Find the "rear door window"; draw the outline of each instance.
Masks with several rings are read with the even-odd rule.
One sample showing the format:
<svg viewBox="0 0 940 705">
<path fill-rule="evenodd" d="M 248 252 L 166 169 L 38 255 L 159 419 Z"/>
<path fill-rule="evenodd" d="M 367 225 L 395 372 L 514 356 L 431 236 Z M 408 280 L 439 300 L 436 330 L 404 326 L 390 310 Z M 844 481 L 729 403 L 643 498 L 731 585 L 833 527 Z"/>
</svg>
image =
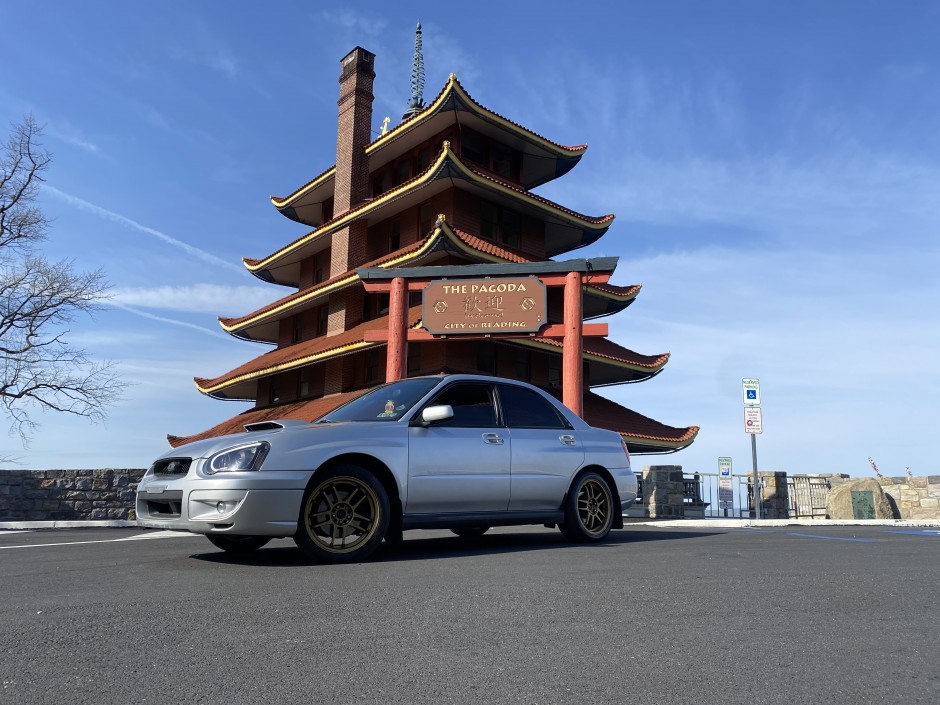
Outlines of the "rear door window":
<svg viewBox="0 0 940 705">
<path fill-rule="evenodd" d="M 511 385 L 499 385 L 499 393 L 502 411 L 506 425 L 511 428 L 532 428 L 563 429 L 571 427 L 554 407 L 554 406 L 539 394 L 532 390 Z"/>
</svg>

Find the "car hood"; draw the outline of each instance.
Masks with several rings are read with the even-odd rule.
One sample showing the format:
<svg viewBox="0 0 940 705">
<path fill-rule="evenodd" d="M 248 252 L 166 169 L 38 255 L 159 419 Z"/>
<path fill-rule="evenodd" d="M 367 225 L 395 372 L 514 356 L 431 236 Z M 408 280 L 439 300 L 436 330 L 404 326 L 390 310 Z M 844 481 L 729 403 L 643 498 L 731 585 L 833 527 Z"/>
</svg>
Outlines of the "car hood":
<svg viewBox="0 0 940 705">
<path fill-rule="evenodd" d="M 195 459 L 208 457 L 216 453 L 232 447 L 257 441 L 266 440 L 273 445 L 277 444 L 277 438 L 301 433 L 305 435 L 305 445 L 315 445 L 321 437 L 325 439 L 334 433 L 338 427 L 354 427 L 363 429 L 363 436 L 369 436 L 367 428 L 377 426 L 388 428 L 389 422 L 374 422 L 370 421 L 358 422 L 339 421 L 319 424 L 289 421 L 285 427 L 261 431 L 252 431 L 226 435 L 197 441 L 180 446 L 168 451 L 157 458 L 156 461 L 171 458 L 187 457 Z"/>
</svg>

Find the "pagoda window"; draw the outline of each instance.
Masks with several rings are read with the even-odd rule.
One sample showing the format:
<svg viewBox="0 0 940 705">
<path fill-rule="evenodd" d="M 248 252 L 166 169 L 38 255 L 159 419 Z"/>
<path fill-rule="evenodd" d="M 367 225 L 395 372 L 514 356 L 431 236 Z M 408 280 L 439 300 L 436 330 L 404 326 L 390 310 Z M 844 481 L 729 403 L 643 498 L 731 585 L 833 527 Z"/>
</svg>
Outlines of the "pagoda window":
<svg viewBox="0 0 940 705">
<path fill-rule="evenodd" d="M 481 136 L 474 132 L 469 130 L 464 130 L 461 135 L 461 157 L 484 167 L 488 166 L 487 161 L 487 145 Z"/>
<path fill-rule="evenodd" d="M 379 381 L 379 377 L 383 360 L 381 349 L 371 349 L 366 352 L 365 379 L 365 383 L 371 383 Z"/>
<path fill-rule="evenodd" d="M 292 343 L 299 343 L 303 338 L 303 324 L 302 315 L 298 315 L 293 318 Z"/>
<path fill-rule="evenodd" d="M 312 395 L 312 387 L 311 383 L 312 379 L 312 368 L 308 366 L 301 369 L 298 378 L 298 387 L 297 394 L 298 398 L 305 398 Z"/>
<path fill-rule="evenodd" d="M 420 206 L 419 215 L 419 237 L 424 237 L 432 231 L 435 223 L 435 218 L 433 205 L 430 201 Z"/>
<path fill-rule="evenodd" d="M 333 217 L 334 203 L 334 199 L 331 197 L 324 201 L 322 208 L 322 221 L 325 222 L 331 221 Z"/>
<path fill-rule="evenodd" d="M 428 145 L 419 150 L 417 155 L 415 164 L 416 166 L 416 173 L 420 173 L 426 170 L 430 164 L 433 153 L 432 146 Z"/>
<path fill-rule="evenodd" d="M 420 348 L 418 345 L 413 344 L 408 346 L 407 363 L 407 372 L 409 375 L 416 374 L 420 369 L 421 365 Z"/>
<path fill-rule="evenodd" d="M 401 248 L 401 225 L 400 220 L 395 219 L 391 224 L 391 232 L 389 236 L 388 248 L 388 252 L 394 252 Z"/>
<path fill-rule="evenodd" d="M 367 293 L 363 300 L 363 320 L 366 321 L 375 319 L 388 314 L 389 308 L 389 293 L 379 294 L 371 294 Z"/>
<path fill-rule="evenodd" d="M 330 268 L 330 250 L 326 249 L 313 256 L 313 283 L 318 284 L 328 279 Z"/>
<path fill-rule="evenodd" d="M 521 154 L 519 151 L 510 149 L 502 145 L 494 144 L 491 150 L 491 161 L 490 166 L 493 172 L 507 179 L 520 180 Z"/>
<path fill-rule="evenodd" d="M 394 185 L 397 186 L 407 181 L 411 176 L 411 160 L 409 157 L 398 162 L 394 171 L 395 178 L 394 179 Z"/>
<path fill-rule="evenodd" d="M 522 153 L 507 146 L 489 139 L 469 129 L 464 128 L 461 132 L 460 141 L 460 152 L 463 159 L 472 162 L 505 179 L 520 182 L 521 178 Z"/>
<path fill-rule="evenodd" d="M 558 356 L 551 356 L 548 360 L 548 381 L 549 387 L 560 388 L 562 381 L 562 367 L 561 358 Z"/>
<path fill-rule="evenodd" d="M 321 305 L 315 309 L 314 315 L 316 322 L 316 336 L 322 336 L 326 334 L 328 326 L 329 311 L 327 305 Z"/>
<path fill-rule="evenodd" d="M 389 169 L 384 169 L 375 175 L 372 181 L 372 192 L 373 198 L 377 198 L 391 188 L 391 175 Z"/>
<path fill-rule="evenodd" d="M 280 401 L 280 382 L 279 378 L 275 376 L 270 379 L 269 386 L 269 403 L 274 404 Z"/>
<path fill-rule="evenodd" d="M 516 350 L 515 354 L 514 365 L 515 378 L 527 382 L 531 380 L 531 356 L 529 351 L 521 348 Z"/>
<path fill-rule="evenodd" d="M 422 291 L 415 291 L 413 292 L 409 292 L 408 299 L 408 304 L 409 308 L 422 304 Z"/>
<path fill-rule="evenodd" d="M 522 233 L 522 218 L 520 214 L 487 201 L 482 201 L 480 208 L 480 234 L 484 238 L 516 247 L 520 246 Z"/>
<path fill-rule="evenodd" d="M 496 357 L 495 344 L 491 342 L 482 342 L 477 344 L 477 353 L 476 368 L 479 372 L 489 374 L 496 374 Z"/>
</svg>

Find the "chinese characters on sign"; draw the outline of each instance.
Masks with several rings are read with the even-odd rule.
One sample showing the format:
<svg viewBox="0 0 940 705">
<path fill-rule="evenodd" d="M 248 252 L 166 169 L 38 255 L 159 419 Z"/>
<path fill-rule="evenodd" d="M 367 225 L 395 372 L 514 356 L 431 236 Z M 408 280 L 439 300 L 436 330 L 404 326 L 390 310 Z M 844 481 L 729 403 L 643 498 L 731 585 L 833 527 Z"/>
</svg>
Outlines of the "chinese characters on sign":
<svg viewBox="0 0 940 705">
<path fill-rule="evenodd" d="M 437 335 L 471 334 L 480 335 L 508 332 L 536 332 L 547 323 L 547 300 L 545 286 L 534 277 L 510 279 L 439 280 L 431 282 L 423 292 L 423 325 L 431 333 Z"/>
</svg>

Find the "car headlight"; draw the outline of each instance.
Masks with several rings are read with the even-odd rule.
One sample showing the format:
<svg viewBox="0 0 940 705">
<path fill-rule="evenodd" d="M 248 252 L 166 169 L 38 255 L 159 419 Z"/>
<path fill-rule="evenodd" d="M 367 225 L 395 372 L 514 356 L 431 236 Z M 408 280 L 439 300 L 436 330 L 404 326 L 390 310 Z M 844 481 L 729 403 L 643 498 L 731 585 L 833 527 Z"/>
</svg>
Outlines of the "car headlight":
<svg viewBox="0 0 940 705">
<path fill-rule="evenodd" d="M 206 463 L 205 470 L 206 474 L 215 474 L 221 472 L 248 471 L 259 470 L 270 449 L 270 444 L 266 441 L 260 441 L 227 449 L 211 456 Z"/>
</svg>

